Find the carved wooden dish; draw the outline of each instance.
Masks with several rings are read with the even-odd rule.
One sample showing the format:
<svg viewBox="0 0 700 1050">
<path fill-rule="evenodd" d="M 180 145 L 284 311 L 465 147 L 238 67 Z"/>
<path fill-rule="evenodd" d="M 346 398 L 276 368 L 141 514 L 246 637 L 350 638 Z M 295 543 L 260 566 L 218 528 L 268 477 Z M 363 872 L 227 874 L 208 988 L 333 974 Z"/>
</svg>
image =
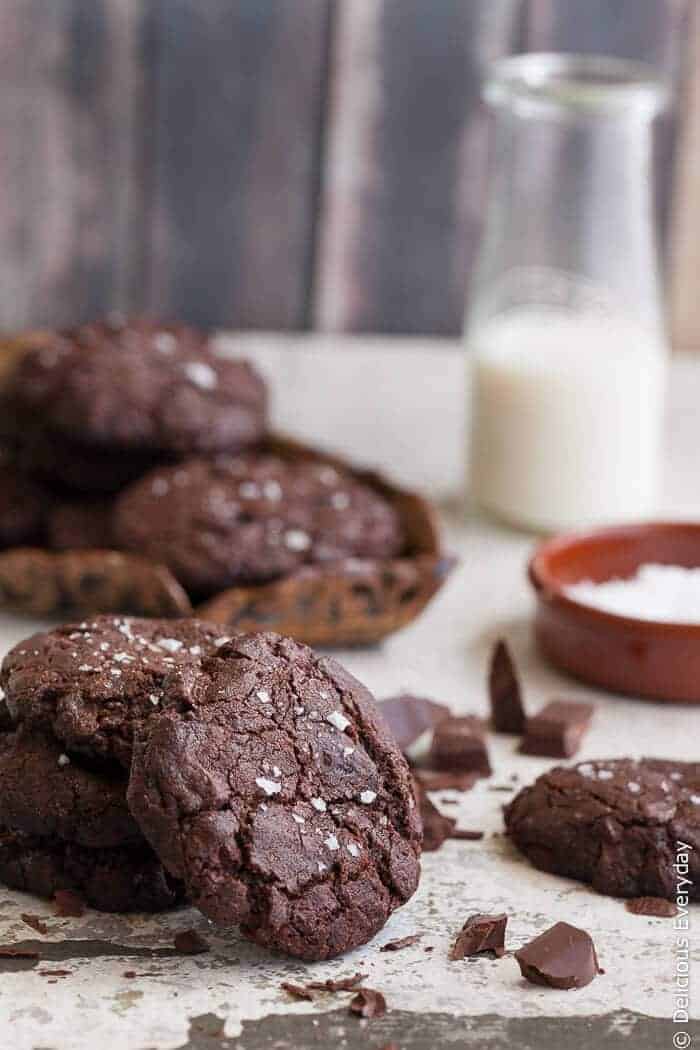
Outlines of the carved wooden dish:
<svg viewBox="0 0 700 1050">
<path fill-rule="evenodd" d="M 355 470 L 342 460 L 282 436 L 270 434 L 260 448 L 287 459 L 315 460 L 346 471 L 381 493 L 398 511 L 406 542 L 401 556 L 390 560 L 348 559 L 327 565 L 313 564 L 272 582 L 228 588 L 194 609 L 196 615 L 220 624 L 229 632 L 273 630 L 317 646 L 373 645 L 414 620 L 442 586 L 455 561 L 442 553 L 433 508 L 419 495 L 398 488 L 376 473 Z M 0 552 L 0 605 L 34 616 L 66 616 L 108 612 L 165 617 L 190 615 L 193 611 L 190 599 L 168 568 L 119 550 L 56 551 L 39 548 L 15 547 Z M 10 369 L 3 363 L 36 340 L 34 332 L 23 340 L 14 340 L 0 356 L 0 384 Z"/>
</svg>

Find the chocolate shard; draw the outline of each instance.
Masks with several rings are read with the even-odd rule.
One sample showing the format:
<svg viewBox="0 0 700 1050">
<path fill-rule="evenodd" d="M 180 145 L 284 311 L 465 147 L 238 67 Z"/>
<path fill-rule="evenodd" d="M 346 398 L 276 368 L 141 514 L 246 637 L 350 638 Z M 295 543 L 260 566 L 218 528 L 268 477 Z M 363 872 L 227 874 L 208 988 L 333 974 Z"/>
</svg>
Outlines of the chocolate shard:
<svg viewBox="0 0 700 1050">
<path fill-rule="evenodd" d="M 307 984 L 307 988 L 333 993 L 354 990 L 368 975 L 358 972 L 351 976 L 334 979 L 329 978 L 324 981 L 312 981 Z"/>
<path fill-rule="evenodd" d="M 482 721 L 474 716 L 451 717 L 443 721 L 436 727 L 431 748 L 426 764 L 432 769 L 458 773 L 472 773 L 486 778 L 491 775 L 491 770 Z"/>
<path fill-rule="evenodd" d="M 414 945 L 422 939 L 422 934 L 413 934 L 402 938 L 387 942 L 380 948 L 380 952 L 395 952 Z"/>
<path fill-rule="evenodd" d="M 482 830 L 470 829 L 465 829 L 455 828 L 449 837 L 456 840 L 475 841 L 479 841 L 483 839 L 485 834 Z"/>
<path fill-rule="evenodd" d="M 510 651 L 505 641 L 499 640 L 494 647 L 491 658 L 488 677 L 488 685 L 491 713 L 491 726 L 495 732 L 518 735 L 523 733 L 526 723 L 526 718 L 519 681 Z"/>
<path fill-rule="evenodd" d="M 456 826 L 456 820 L 441 814 L 431 801 L 419 782 L 414 781 L 416 798 L 420 808 L 420 812 L 423 825 L 423 841 L 422 848 L 423 852 L 430 852 L 438 850 L 447 839 L 451 837 Z"/>
<path fill-rule="evenodd" d="M 39 916 L 32 914 L 22 913 L 20 917 L 25 924 L 39 933 L 43 935 L 47 934 L 49 931 L 48 926 L 43 922 Z"/>
<path fill-rule="evenodd" d="M 475 914 L 468 918 L 457 936 L 449 955 L 451 961 L 461 960 L 466 957 L 476 955 L 482 952 L 491 951 L 499 958 L 503 956 L 505 952 L 504 940 L 507 921 L 507 914 L 501 913 L 495 915 Z"/>
<path fill-rule="evenodd" d="M 386 1002 L 382 993 L 375 990 L 362 988 L 358 991 L 351 1001 L 349 1007 L 350 1012 L 360 1017 L 368 1019 L 382 1017 L 386 1012 Z"/>
<path fill-rule="evenodd" d="M 626 901 L 626 910 L 633 914 L 638 915 L 661 918 L 664 917 L 675 917 L 678 912 L 675 902 L 663 898 L 648 896 L 644 896 L 630 899 Z"/>
<path fill-rule="evenodd" d="M 280 987 L 292 997 L 298 1000 L 313 1001 L 315 998 L 312 992 L 308 986 L 301 986 L 291 982 L 282 982 Z"/>
<path fill-rule="evenodd" d="M 525 736 L 520 748 L 523 754 L 555 758 L 569 758 L 578 751 L 583 737 L 588 729 L 594 712 L 594 706 L 588 703 L 568 701 L 552 701 L 547 704 L 533 717 L 527 719 Z"/>
<path fill-rule="evenodd" d="M 383 716 L 389 725 L 401 751 L 406 752 L 417 742 L 422 735 L 450 716 L 450 710 L 444 705 L 429 699 L 406 694 L 401 694 L 381 701 L 378 706 Z"/>
<path fill-rule="evenodd" d="M 594 944 L 588 933 L 565 922 L 559 922 L 515 953 L 523 977 L 532 983 L 560 989 L 580 988 L 589 984 L 600 971 Z"/>
<path fill-rule="evenodd" d="M 187 955 L 191 955 L 202 954 L 210 951 L 210 947 L 206 940 L 194 929 L 177 932 L 174 938 L 174 945 L 176 950 L 181 953 Z"/>
</svg>

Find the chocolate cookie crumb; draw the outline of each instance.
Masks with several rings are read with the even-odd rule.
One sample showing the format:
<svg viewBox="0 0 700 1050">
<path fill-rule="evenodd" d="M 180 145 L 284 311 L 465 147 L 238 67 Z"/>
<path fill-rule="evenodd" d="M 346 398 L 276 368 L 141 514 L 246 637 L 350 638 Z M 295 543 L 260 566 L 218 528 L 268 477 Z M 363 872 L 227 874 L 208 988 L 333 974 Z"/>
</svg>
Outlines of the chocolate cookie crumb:
<svg viewBox="0 0 700 1050">
<path fill-rule="evenodd" d="M 422 938 L 422 934 L 413 934 L 402 938 L 387 942 L 380 948 L 380 952 L 394 952 L 411 946 L 419 942 Z"/>
<path fill-rule="evenodd" d="M 510 651 L 505 641 L 499 640 L 494 647 L 489 668 L 488 683 L 491 712 L 491 725 L 495 732 L 507 734 L 520 734 L 525 730 L 526 717 L 518 678 Z"/>
<path fill-rule="evenodd" d="M 521 745 L 521 753 L 538 756 L 556 758 L 567 758 L 572 756 L 578 751 L 583 737 L 590 725 L 595 706 L 587 703 L 567 701 L 551 701 L 526 723 L 526 733 Z"/>
<path fill-rule="evenodd" d="M 210 951 L 210 947 L 206 940 L 195 930 L 191 929 L 185 931 L 181 931 L 176 934 L 174 938 L 174 945 L 176 950 L 186 955 L 193 955 L 202 954 Z"/>
<path fill-rule="evenodd" d="M 382 1017 L 386 1012 L 386 1002 L 382 993 L 378 991 L 370 989 L 361 989 L 354 997 L 350 1003 L 349 1010 L 351 1013 L 364 1018 L 370 1019 Z"/>
<path fill-rule="evenodd" d="M 559 922 L 514 953 L 523 977 L 532 983 L 560 989 L 582 988 L 589 984 L 600 971 L 594 944 L 588 933 L 565 922 Z"/>
<path fill-rule="evenodd" d="M 657 897 L 646 896 L 644 897 L 633 898 L 626 901 L 626 910 L 633 914 L 650 917 L 663 918 L 675 917 L 678 912 L 675 902 Z"/>
<path fill-rule="evenodd" d="M 504 940 L 507 921 L 507 915 L 502 913 L 495 915 L 474 914 L 468 918 L 459 933 L 449 954 L 449 960 L 455 961 L 487 951 L 493 952 L 496 957 L 501 958 L 505 953 Z"/>
<path fill-rule="evenodd" d="M 47 925 L 39 918 L 41 917 L 32 914 L 22 913 L 20 917 L 25 924 L 39 933 L 43 935 L 47 934 L 49 929 Z"/>
</svg>

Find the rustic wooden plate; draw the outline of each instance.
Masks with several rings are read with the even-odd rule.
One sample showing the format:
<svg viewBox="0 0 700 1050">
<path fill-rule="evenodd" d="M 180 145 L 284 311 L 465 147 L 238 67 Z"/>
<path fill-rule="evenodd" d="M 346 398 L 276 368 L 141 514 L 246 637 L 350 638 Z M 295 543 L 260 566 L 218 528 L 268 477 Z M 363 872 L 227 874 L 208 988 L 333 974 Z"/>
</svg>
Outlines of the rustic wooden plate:
<svg viewBox="0 0 700 1050">
<path fill-rule="evenodd" d="M 373 645 L 415 619 L 442 586 L 455 561 L 442 552 L 433 508 L 420 495 L 398 488 L 377 473 L 356 470 L 336 456 L 328 455 L 284 436 L 270 434 L 261 448 L 287 459 L 315 460 L 348 472 L 380 492 L 396 509 L 403 527 L 406 545 L 400 557 L 389 560 L 346 559 L 332 564 L 307 566 L 292 575 L 261 585 L 230 588 L 217 594 L 196 609 L 197 616 L 219 623 L 231 632 L 273 630 L 319 646 Z M 155 616 L 183 616 L 192 612 L 189 598 L 168 568 L 119 551 L 89 550 L 58 552 L 35 548 L 13 548 L 0 552 L 0 605 L 31 615 L 83 615 L 95 612 L 116 612 Z M 0 345 L 0 385 L 19 352 L 41 339 L 43 333 L 29 333 Z"/>
</svg>

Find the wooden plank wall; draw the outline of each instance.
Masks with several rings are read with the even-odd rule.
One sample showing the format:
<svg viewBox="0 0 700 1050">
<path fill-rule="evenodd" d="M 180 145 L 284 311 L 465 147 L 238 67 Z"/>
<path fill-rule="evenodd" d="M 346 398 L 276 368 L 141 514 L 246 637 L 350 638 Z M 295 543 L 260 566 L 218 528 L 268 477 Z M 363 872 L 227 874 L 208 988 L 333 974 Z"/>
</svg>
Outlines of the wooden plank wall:
<svg viewBox="0 0 700 1050">
<path fill-rule="evenodd" d="M 0 328 L 66 323 L 112 310 L 144 310 L 227 327 L 456 333 L 461 325 L 465 292 L 479 234 L 486 181 L 487 131 L 477 86 L 487 60 L 520 48 L 571 48 L 626 53 L 678 72 L 691 0 L 388 0 L 50 0 L 0 0 Z M 671 122 L 661 137 L 662 200 L 667 202 L 676 136 Z"/>
</svg>

